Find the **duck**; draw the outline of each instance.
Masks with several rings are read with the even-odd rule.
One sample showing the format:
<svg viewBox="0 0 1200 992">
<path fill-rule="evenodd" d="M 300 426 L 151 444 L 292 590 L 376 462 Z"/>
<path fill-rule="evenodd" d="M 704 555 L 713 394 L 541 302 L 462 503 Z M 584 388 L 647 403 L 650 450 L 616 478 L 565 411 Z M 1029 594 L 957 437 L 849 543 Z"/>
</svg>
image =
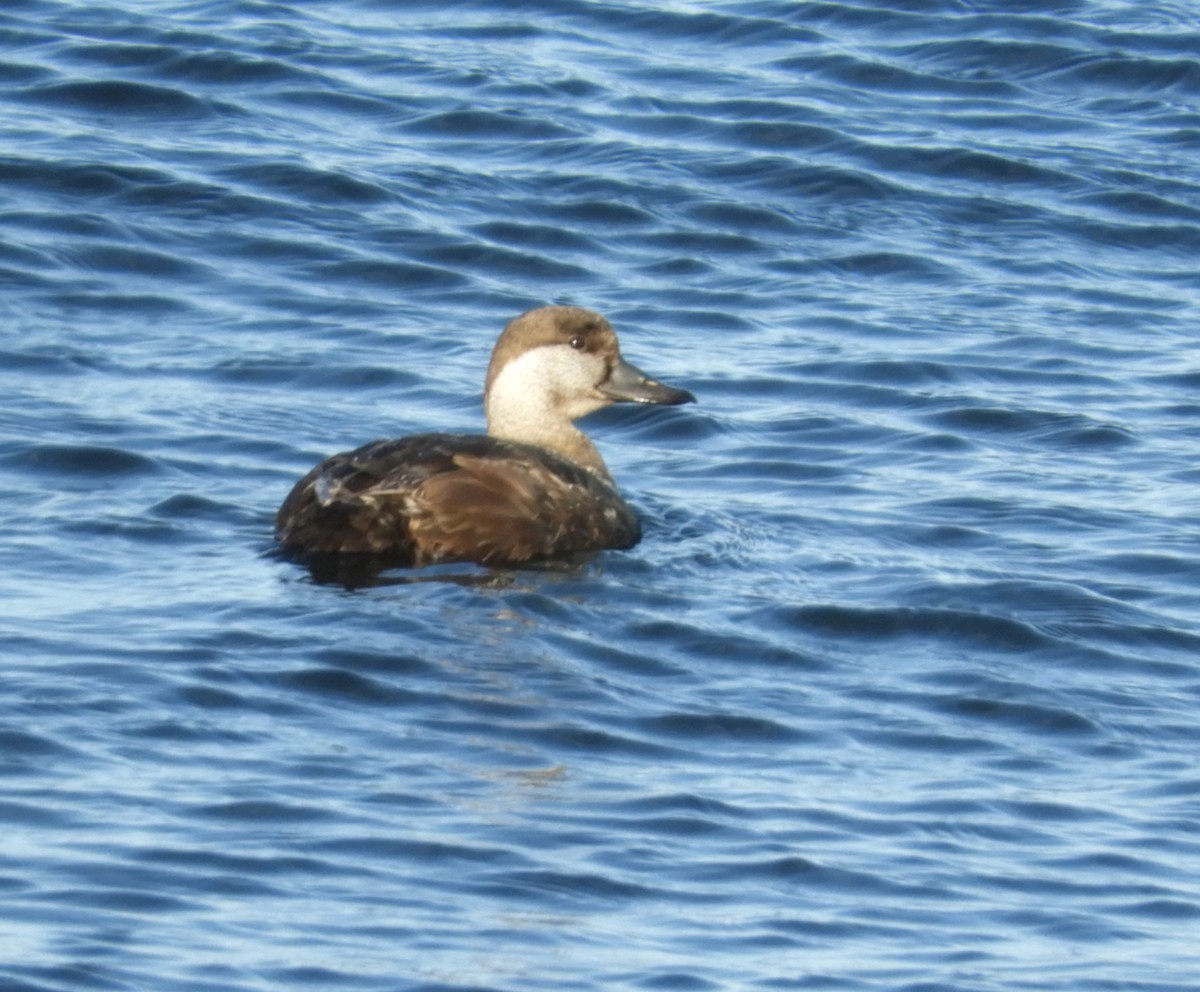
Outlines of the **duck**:
<svg viewBox="0 0 1200 992">
<path fill-rule="evenodd" d="M 484 385 L 487 434 L 426 433 L 375 442 L 323 459 L 293 486 L 276 515 L 276 538 L 284 553 L 310 563 L 366 558 L 381 566 L 419 568 L 431 565 L 468 562 L 495 568 L 527 566 L 636 545 L 642 536 L 638 517 L 621 496 L 600 452 L 574 421 L 616 403 L 675 405 L 697 402 L 694 394 L 652 378 L 624 359 L 611 322 L 596 312 L 576 306 L 542 306 L 511 319 L 494 345 Z"/>
</svg>

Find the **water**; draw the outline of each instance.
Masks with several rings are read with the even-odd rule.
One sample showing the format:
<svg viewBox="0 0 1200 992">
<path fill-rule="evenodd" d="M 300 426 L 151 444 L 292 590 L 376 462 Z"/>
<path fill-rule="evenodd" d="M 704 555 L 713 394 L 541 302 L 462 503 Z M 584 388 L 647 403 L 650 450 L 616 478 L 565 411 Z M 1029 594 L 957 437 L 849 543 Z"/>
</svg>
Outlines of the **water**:
<svg viewBox="0 0 1200 992">
<path fill-rule="evenodd" d="M 1195 988 L 1200 969 L 1199 528 L 1195 450 L 1200 419 L 1200 19 L 1192 2 L 1094 0 L 827 2 L 177 2 L 86 5 L 33 0 L 0 9 L 0 468 L 3 689 L 0 699 L 0 988 L 8 990 L 840 990 L 1174 990 Z M 485 585 L 403 581 L 355 591 L 320 584 L 271 552 L 271 515 L 293 481 L 319 458 L 383 435 L 482 427 L 479 396 L 489 346 L 507 318 L 546 301 L 589 305 L 615 321 L 630 360 L 699 396 L 696 408 L 606 411 L 589 428 L 646 527 L 644 543 L 571 572 L 501 574 Z"/>
</svg>

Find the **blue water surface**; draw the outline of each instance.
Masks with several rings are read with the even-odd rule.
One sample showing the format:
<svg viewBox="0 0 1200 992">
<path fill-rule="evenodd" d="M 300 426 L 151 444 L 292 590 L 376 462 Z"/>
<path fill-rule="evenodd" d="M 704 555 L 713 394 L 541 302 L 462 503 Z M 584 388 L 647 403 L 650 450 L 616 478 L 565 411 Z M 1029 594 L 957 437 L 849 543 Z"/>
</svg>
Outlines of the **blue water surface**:
<svg viewBox="0 0 1200 992">
<path fill-rule="evenodd" d="M 574 0 L 26 2 L 0 6 L 0 982 L 3 992 L 822 990 L 1161 992 L 1196 988 L 1200 967 L 1200 14 L 1193 0 Z M 613 319 L 631 361 L 700 397 L 696 408 L 607 410 L 587 424 L 647 531 L 641 545 L 568 571 L 400 573 L 369 589 L 323 585 L 272 551 L 272 514 L 292 483 L 319 458 L 384 435 L 483 428 L 479 394 L 492 341 L 514 314 L 551 301 L 589 306 Z"/>
</svg>

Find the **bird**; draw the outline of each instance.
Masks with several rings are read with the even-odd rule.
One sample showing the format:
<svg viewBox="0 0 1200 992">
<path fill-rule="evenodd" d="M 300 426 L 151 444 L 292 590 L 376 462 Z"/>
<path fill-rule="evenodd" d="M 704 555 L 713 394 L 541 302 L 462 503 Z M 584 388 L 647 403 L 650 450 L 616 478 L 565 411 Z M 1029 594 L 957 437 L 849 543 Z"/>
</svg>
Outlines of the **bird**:
<svg viewBox="0 0 1200 992">
<path fill-rule="evenodd" d="M 574 421 L 617 402 L 674 405 L 697 402 L 692 393 L 651 378 L 623 358 L 612 323 L 598 313 L 576 306 L 543 306 L 526 312 L 509 321 L 493 348 L 483 391 L 488 434 L 423 433 L 391 440 L 377 440 L 323 460 L 296 483 L 278 510 L 275 527 L 278 544 L 288 556 L 327 569 L 353 559 L 384 567 L 419 568 L 436 564 L 469 562 L 494 568 L 530 566 L 610 549 L 631 549 L 641 538 L 639 518 L 620 495 L 600 452 Z"/>
</svg>

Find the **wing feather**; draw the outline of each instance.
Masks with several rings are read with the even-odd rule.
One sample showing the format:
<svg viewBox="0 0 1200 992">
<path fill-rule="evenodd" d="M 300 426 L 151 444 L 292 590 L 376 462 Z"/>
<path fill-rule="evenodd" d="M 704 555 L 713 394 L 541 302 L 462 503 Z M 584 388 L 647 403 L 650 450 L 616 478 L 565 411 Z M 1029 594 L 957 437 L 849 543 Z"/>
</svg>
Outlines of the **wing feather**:
<svg viewBox="0 0 1200 992">
<path fill-rule="evenodd" d="M 608 484 L 591 473 L 541 449 L 482 437 L 422 435 L 397 441 L 377 442 L 324 461 L 297 484 L 280 509 L 276 527 L 281 543 L 297 551 L 340 554 L 364 552 L 387 556 L 397 564 L 421 565 L 444 561 L 472 561 L 488 564 L 515 564 L 578 552 L 632 546 L 641 536 L 635 516 Z"/>
</svg>

